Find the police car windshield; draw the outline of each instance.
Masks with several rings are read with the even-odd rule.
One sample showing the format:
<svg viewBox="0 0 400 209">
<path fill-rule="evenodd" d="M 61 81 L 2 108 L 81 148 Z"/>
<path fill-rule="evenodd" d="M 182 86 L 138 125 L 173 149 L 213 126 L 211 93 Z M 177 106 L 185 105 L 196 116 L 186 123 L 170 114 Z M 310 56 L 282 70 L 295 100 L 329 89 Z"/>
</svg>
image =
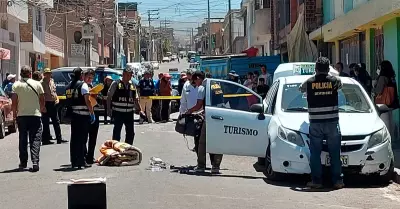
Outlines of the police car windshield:
<svg viewBox="0 0 400 209">
<path fill-rule="evenodd" d="M 340 112 L 353 113 L 370 113 L 372 110 L 368 102 L 358 85 L 351 84 L 343 84 L 342 89 L 338 92 L 339 110 Z M 282 101 L 282 110 L 286 112 L 307 112 L 308 107 L 306 94 L 301 93 L 299 90 L 300 83 L 293 84 L 287 84 L 283 86 Z"/>
</svg>

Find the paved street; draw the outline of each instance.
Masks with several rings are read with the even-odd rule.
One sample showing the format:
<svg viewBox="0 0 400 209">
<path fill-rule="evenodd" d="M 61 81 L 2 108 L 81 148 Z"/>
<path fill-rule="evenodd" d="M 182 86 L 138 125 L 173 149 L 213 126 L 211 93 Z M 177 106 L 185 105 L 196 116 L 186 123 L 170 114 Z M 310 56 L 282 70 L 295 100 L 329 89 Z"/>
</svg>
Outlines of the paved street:
<svg viewBox="0 0 400 209">
<path fill-rule="evenodd" d="M 13 134 L 0 141 L 1 152 L 0 159 L 0 201 L 2 209 L 38 209 L 67 208 L 67 186 L 55 183 L 63 180 L 84 178 L 101 177 L 107 177 L 107 200 L 109 209 L 138 208 L 144 209 L 187 208 L 229 208 L 233 209 L 256 208 L 288 209 L 311 208 L 357 209 L 366 208 L 385 208 L 392 209 L 400 208 L 400 188 L 398 184 L 382 185 L 371 185 L 369 178 L 354 178 L 346 179 L 347 188 L 337 191 L 307 192 L 301 189 L 305 184 L 307 178 L 299 177 L 288 177 L 288 181 L 279 183 L 266 180 L 264 175 L 253 168 L 255 158 L 224 156 L 222 164 L 223 174 L 219 176 L 201 176 L 181 174 L 167 170 L 156 172 L 147 170 L 150 157 L 159 157 L 168 163 L 178 166 L 195 165 L 196 159 L 194 153 L 187 149 L 193 147 L 192 138 L 188 138 L 188 144 L 183 137 L 175 132 L 173 122 L 168 124 L 136 125 L 135 145 L 143 151 L 143 160 L 141 165 L 129 167 L 102 167 L 96 166 L 82 171 L 72 171 L 68 169 L 69 161 L 69 144 L 43 146 L 41 152 L 41 169 L 38 173 L 16 172 L 15 168 L 18 164 L 18 134 Z M 111 139 L 112 125 L 101 125 L 98 140 L 98 147 L 104 140 Z M 64 138 L 69 139 L 69 126 L 62 125 Z M 163 64 L 161 71 L 168 71 L 168 67 L 175 64 Z M 186 64 L 181 64 L 183 68 L 187 68 Z"/>
</svg>

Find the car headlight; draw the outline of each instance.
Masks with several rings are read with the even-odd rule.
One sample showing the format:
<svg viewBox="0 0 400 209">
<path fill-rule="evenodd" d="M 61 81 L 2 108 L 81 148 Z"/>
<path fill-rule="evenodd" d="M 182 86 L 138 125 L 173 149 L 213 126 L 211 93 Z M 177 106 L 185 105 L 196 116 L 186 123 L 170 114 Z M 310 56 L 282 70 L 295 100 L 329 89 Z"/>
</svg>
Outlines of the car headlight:
<svg viewBox="0 0 400 209">
<path fill-rule="evenodd" d="M 389 139 L 390 135 L 390 134 L 387 128 L 385 127 L 380 130 L 374 133 L 370 138 L 368 144 L 368 149 L 369 149 L 376 146 L 381 144 L 385 142 Z"/>
<path fill-rule="evenodd" d="M 291 130 L 285 128 L 281 126 L 278 129 L 278 137 L 282 139 L 283 140 L 290 142 L 299 146 L 304 147 L 305 145 L 304 141 L 301 136 L 297 133 Z"/>
</svg>

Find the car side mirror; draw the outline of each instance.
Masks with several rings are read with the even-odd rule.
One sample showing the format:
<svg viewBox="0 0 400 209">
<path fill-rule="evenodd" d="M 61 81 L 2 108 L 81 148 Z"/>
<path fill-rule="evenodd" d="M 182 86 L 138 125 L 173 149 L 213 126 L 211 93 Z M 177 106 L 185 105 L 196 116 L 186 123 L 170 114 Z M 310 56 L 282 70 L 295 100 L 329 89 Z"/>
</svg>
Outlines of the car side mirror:
<svg viewBox="0 0 400 209">
<path fill-rule="evenodd" d="M 264 111 L 263 104 L 254 104 L 250 107 L 250 111 L 252 112 L 259 113 L 263 113 Z"/>
<path fill-rule="evenodd" d="M 386 113 L 392 110 L 392 109 L 387 106 L 388 105 L 382 104 L 376 104 L 377 110 L 379 114 L 380 115 L 384 113 Z"/>
</svg>

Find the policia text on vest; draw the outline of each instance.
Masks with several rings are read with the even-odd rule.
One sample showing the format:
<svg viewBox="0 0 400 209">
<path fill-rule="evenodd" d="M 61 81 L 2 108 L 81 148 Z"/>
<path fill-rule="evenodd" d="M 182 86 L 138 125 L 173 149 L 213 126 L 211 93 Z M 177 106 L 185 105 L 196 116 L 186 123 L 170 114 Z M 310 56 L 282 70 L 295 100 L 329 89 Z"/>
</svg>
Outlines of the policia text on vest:
<svg viewBox="0 0 400 209">
<path fill-rule="evenodd" d="M 134 131 L 134 117 L 135 103 L 138 102 L 138 98 L 137 91 L 134 85 L 130 82 L 125 84 L 122 80 L 117 80 L 112 83 L 109 90 L 108 95 L 108 105 L 110 104 L 112 108 L 112 116 L 114 117 L 113 140 L 121 141 L 121 134 L 122 126 L 125 126 L 126 131 L 125 138 L 125 142 L 129 144 L 133 144 L 135 134 Z"/>
<path fill-rule="evenodd" d="M 310 122 L 334 122 L 339 120 L 338 97 L 338 91 L 342 86 L 340 79 L 334 76 L 331 76 L 327 74 L 317 74 L 304 82 L 300 87 L 300 92 L 307 92 L 307 97 L 309 117 Z"/>
</svg>

